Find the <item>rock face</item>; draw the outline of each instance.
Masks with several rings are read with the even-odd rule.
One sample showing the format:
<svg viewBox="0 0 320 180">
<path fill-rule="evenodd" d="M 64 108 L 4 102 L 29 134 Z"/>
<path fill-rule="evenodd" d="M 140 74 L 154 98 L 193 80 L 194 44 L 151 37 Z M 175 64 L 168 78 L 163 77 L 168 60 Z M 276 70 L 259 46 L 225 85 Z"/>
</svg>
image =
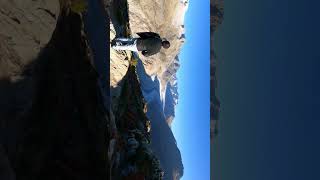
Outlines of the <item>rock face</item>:
<svg viewBox="0 0 320 180">
<path fill-rule="evenodd" d="M 83 29 L 82 21 L 80 15 L 69 11 L 59 12 L 59 1 L 11 1 L 0 1 L 0 22 L 2 27 L 0 31 L 0 69 L 2 73 L 0 79 L 0 172 L 5 165 L 8 173 L 5 177 L 0 173 L 0 179 L 15 179 L 12 175 L 19 179 L 88 179 L 106 179 L 107 175 L 104 157 L 106 151 L 105 144 L 105 124 L 107 117 L 103 107 L 97 85 L 98 77 L 92 63 Z"/>
<path fill-rule="evenodd" d="M 147 117 L 144 107 L 146 107 L 143 98 L 142 93 L 136 72 L 136 68 L 131 63 L 123 80 L 123 85 L 121 90 L 120 101 L 119 105 L 115 114 L 117 131 L 118 137 L 116 141 L 118 142 L 118 147 L 112 158 L 114 166 L 111 170 L 113 173 L 112 179 L 125 179 L 131 177 L 135 174 L 139 174 L 147 179 L 154 180 L 158 180 L 162 175 L 162 170 L 160 167 L 160 162 L 158 158 L 151 149 L 150 142 L 151 141 L 150 134 L 148 130 L 148 125 L 150 122 Z M 124 145 L 120 145 L 120 142 L 125 142 Z M 120 170 L 120 175 L 116 172 Z M 116 158 L 117 155 L 121 158 Z"/>
<path fill-rule="evenodd" d="M 37 57 L 42 48 L 44 48 L 49 41 L 55 28 L 59 12 L 59 2 L 42 0 L 35 1 L 29 0 L 24 1 L 12 0 L 4 0 L 0 2 L 0 89 L 0 125 L 0 140 L 8 154 L 9 159 L 15 154 L 16 146 L 16 142 L 23 126 L 23 122 L 21 119 L 31 107 L 33 101 L 34 81 L 34 77 L 29 69 L 29 65 L 32 64 Z M 6 142 L 7 135 L 12 143 Z"/>
<path fill-rule="evenodd" d="M 214 138 L 218 133 L 218 127 L 217 129 L 219 116 L 220 108 L 220 102 L 217 97 L 215 92 L 217 87 L 216 68 L 217 70 L 216 63 L 216 55 L 214 49 L 214 39 L 213 39 L 216 28 L 221 24 L 223 20 L 224 10 L 224 0 L 211 0 L 210 4 L 211 8 L 211 38 L 211 44 L 210 42 L 211 48 L 211 76 L 210 81 L 211 85 L 210 106 L 211 122 L 210 126 L 211 132 L 211 141 L 213 142 Z"/>
<path fill-rule="evenodd" d="M 0 35 L 2 39 L 5 39 L 5 41 L 0 41 L 2 46 L 9 45 L 12 49 L 11 54 L 14 52 L 19 60 L 20 65 L 24 65 L 28 63 L 33 60 L 37 56 L 40 51 L 48 42 L 55 27 L 59 12 L 59 1 L 50 1 L 42 0 L 34 1 L 30 0 L 22 1 L 14 0 L 12 1 L 8 0 L 0 1 Z M 6 41 L 8 43 L 2 43 Z"/>
</svg>

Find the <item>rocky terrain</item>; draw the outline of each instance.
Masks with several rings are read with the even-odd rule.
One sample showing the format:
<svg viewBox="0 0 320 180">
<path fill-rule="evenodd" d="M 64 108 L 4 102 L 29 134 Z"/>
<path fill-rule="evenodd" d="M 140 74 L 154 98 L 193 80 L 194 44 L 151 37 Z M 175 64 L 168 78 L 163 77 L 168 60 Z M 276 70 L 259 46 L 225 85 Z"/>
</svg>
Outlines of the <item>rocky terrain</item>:
<svg viewBox="0 0 320 180">
<path fill-rule="evenodd" d="M 214 49 L 214 41 L 213 36 L 214 38 L 214 33 L 218 26 L 222 23 L 223 19 L 224 9 L 224 0 L 211 0 L 210 2 L 211 9 L 210 7 L 211 13 L 211 23 L 210 21 L 211 27 L 211 44 L 210 42 L 211 48 L 211 81 L 210 79 L 211 87 L 211 93 L 210 97 L 211 97 L 210 101 L 211 103 L 210 107 L 211 121 L 211 139 L 213 143 L 214 138 L 218 133 L 218 123 L 220 108 L 220 102 L 215 93 L 217 86 L 216 69 L 217 71 L 216 60 L 216 55 Z"/>
<path fill-rule="evenodd" d="M 143 57 L 141 54 L 133 54 L 138 61 L 137 66 L 137 75 L 142 93 L 144 99 L 146 103 L 146 114 L 151 123 L 151 149 L 159 159 L 161 168 L 164 170 L 164 179 L 178 179 L 183 176 L 183 167 L 181 155 L 170 127 L 170 125 L 174 117 L 174 109 L 178 99 L 176 73 L 180 65 L 178 56 L 181 47 L 184 41 L 184 35 L 183 16 L 187 8 L 188 3 L 176 1 L 152 2 L 147 0 L 141 1 L 132 1 L 128 0 L 128 7 L 129 10 L 127 16 L 122 9 L 124 5 L 119 1 L 111 1 L 109 11 L 111 15 L 111 23 L 110 38 L 118 36 L 127 36 L 129 31 L 132 36 L 138 36 L 134 33 L 145 31 L 154 31 L 171 41 L 172 46 L 169 50 L 148 58 Z M 117 104 L 121 104 L 120 100 L 122 89 L 126 82 L 125 78 L 129 72 L 131 53 L 129 52 L 116 51 L 111 49 L 110 71 L 111 91 L 113 99 L 113 105 L 117 108 Z M 124 20 L 128 17 L 129 21 L 128 25 Z M 121 12 L 117 12 L 116 9 L 121 9 Z"/>
<path fill-rule="evenodd" d="M 159 158 L 155 155 L 150 143 L 155 139 L 151 139 L 150 134 L 150 129 L 153 123 L 151 123 L 146 114 L 147 108 L 140 86 L 140 82 L 137 77 L 136 70 L 137 59 L 129 52 L 112 51 L 110 62 L 112 71 L 110 69 L 111 79 L 111 92 L 113 97 L 112 101 L 110 125 L 109 127 L 110 137 L 108 153 L 108 157 L 111 164 L 110 168 L 111 174 L 111 179 L 144 179 L 157 180 L 162 179 L 164 171 L 161 168 Z M 112 23 L 110 35 L 113 36 L 119 36 L 130 37 L 131 33 L 129 24 L 127 0 L 121 0 L 119 1 L 110 1 L 107 8 L 111 18 L 111 23 Z M 123 62 L 127 62 L 125 74 L 117 84 L 116 87 L 112 85 L 114 82 L 112 78 L 117 72 L 115 73 L 114 63 L 119 63 L 118 61 Z M 124 59 L 115 59 L 120 57 Z"/>
<path fill-rule="evenodd" d="M 99 76 L 94 66 L 94 60 L 91 55 L 84 29 L 82 15 L 79 8 L 72 9 L 74 4 L 66 1 L 47 1 L 43 0 L 11 1 L 0 1 L 0 22 L 2 27 L 0 31 L 0 69 L 1 74 L 0 81 L 0 94 L 1 98 L 0 109 L 0 179 L 106 179 L 108 175 L 108 164 L 106 158 L 106 124 L 108 120 L 108 110 L 104 106 L 100 89 L 98 85 Z"/>
<path fill-rule="evenodd" d="M 168 105 L 166 112 L 169 112 L 168 108 L 171 107 L 170 113 L 165 115 L 169 126 L 174 118 L 174 108 L 178 102 L 178 90 L 177 92 L 178 84 L 176 73 L 180 66 L 179 57 L 179 53 L 182 46 L 185 41 L 184 16 L 188 8 L 188 0 L 182 0 L 177 1 L 173 0 L 158 1 L 144 0 L 128 0 L 129 15 L 130 23 L 130 28 L 133 36 L 136 37 L 136 33 L 139 32 L 151 31 L 159 33 L 161 37 L 165 38 L 171 42 L 171 47 L 167 50 L 162 50 L 159 54 L 146 58 L 139 54 L 139 56 L 143 63 L 146 70 L 147 74 L 153 77 L 157 76 L 160 82 L 161 99 L 163 103 Z M 128 62 L 122 54 L 111 50 L 111 55 L 112 57 L 110 70 L 111 74 L 111 83 L 115 88 L 120 80 L 121 80 L 125 73 L 128 66 Z M 115 36 L 116 29 L 112 23 L 110 35 L 111 39 Z M 165 102 L 166 96 L 172 96 L 172 101 Z"/>
<path fill-rule="evenodd" d="M 180 153 L 168 123 L 167 117 L 174 117 L 174 106 L 177 102 L 177 82 L 175 74 L 179 66 L 178 52 L 184 40 L 183 19 L 178 19 L 185 11 L 174 12 L 179 8 L 186 9 L 187 3 L 166 1 L 162 4 L 149 2 L 162 7 L 160 15 L 166 11 L 165 21 L 173 17 L 171 25 L 155 24 L 153 28 L 163 29 L 159 32 L 172 42 L 172 50 L 162 53 L 154 61 L 146 59 L 132 61 L 132 53 L 109 51 L 108 42 L 103 40 L 110 35 L 111 39 L 117 35 L 129 35 L 136 30 L 137 24 L 130 26 L 126 21 L 132 18 L 132 13 L 124 8 L 128 2 L 122 0 L 114 1 L 105 0 L 105 8 L 111 16 L 111 28 L 105 20 L 107 15 L 101 8 L 103 1 L 98 0 L 87 3 L 83 0 L 67 0 L 47 1 L 43 0 L 11 1 L 0 2 L 0 65 L 0 171 L 1 179 L 105 179 L 109 177 L 127 177 L 136 178 L 142 175 L 161 175 L 160 165 L 164 172 L 165 179 L 177 179 L 183 175 L 183 167 Z M 145 97 L 133 65 L 143 61 L 149 74 L 160 79 L 158 88 L 155 89 L 156 99 L 160 106 L 145 105 Z M 107 84 L 110 78 L 111 91 L 114 96 L 112 109 L 108 109 L 109 101 Z M 123 158 L 128 158 L 139 166 L 124 163 Z M 138 167 L 138 173 L 132 174 L 132 167 Z M 166 103 L 168 108 L 164 108 L 164 98 L 169 99 Z M 134 2 L 129 2 L 129 9 L 134 7 Z M 133 157 L 138 157 L 146 160 L 138 161 Z M 166 33 L 166 28 L 176 28 Z M 126 104 L 120 104 L 124 99 L 128 100 Z M 157 115 L 161 115 L 161 119 L 154 119 Z M 110 54 L 110 66 L 107 61 Z M 107 72 L 110 67 L 110 77 Z"/>
<path fill-rule="evenodd" d="M 40 52 L 47 44 L 51 37 L 56 25 L 59 13 L 59 2 L 48 2 L 44 0 L 34 1 L 13 1 L 5 0 L 0 2 L 0 90 L 0 143 L 3 149 L 3 157 L 7 157 L 10 163 L 16 156 L 17 147 L 17 142 L 22 136 L 22 129 L 25 128 L 25 117 L 31 109 L 34 97 L 34 90 L 35 76 L 29 69 L 30 65 L 34 62 Z M 12 168 L 11 164 L 9 167 Z"/>
<path fill-rule="evenodd" d="M 0 54 L 1 61 L 0 78 L 11 76 L 12 78 L 15 74 L 19 74 L 23 68 L 25 66 L 35 59 L 40 51 L 49 41 L 54 30 L 59 13 L 59 1 L 47 1 L 43 0 L 33 1 L 14 1 L 4 0 L 0 2 L 0 37 L 1 41 Z"/>
<path fill-rule="evenodd" d="M 136 72 L 136 68 L 131 62 L 128 69 L 128 70 L 122 81 L 123 81 L 118 105 L 114 112 L 114 121 L 115 123 L 111 138 L 111 144 L 108 155 L 112 165 L 111 168 L 111 179 L 122 179 L 147 178 L 153 180 L 160 180 L 163 175 L 163 171 L 160 166 L 159 158 L 155 155 L 150 145 L 151 140 L 150 133 L 151 124 L 146 115 L 146 106 L 140 87 L 140 83 L 138 80 Z"/>
</svg>

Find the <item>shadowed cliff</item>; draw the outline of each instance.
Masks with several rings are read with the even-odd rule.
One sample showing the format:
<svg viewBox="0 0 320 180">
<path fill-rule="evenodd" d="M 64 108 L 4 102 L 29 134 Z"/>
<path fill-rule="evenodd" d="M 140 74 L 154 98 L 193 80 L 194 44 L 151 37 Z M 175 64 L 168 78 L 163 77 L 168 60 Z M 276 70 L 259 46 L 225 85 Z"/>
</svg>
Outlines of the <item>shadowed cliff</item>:
<svg viewBox="0 0 320 180">
<path fill-rule="evenodd" d="M 19 75 L 20 79 L 13 81 L 7 78 L 0 82 L 1 90 L 1 96 L 9 97 L 0 105 L 6 108 L 1 109 L 1 130 L 1 143 L 4 150 L 3 154 L 9 161 L 8 167 L 12 169 L 17 179 L 106 179 L 108 175 L 106 157 L 106 143 L 105 130 L 108 114 L 103 105 L 100 90 L 98 86 L 98 75 L 93 66 L 92 60 L 83 30 L 83 23 L 80 15 L 72 12 L 67 8 L 62 8 L 54 31 L 50 41 L 41 52 L 38 57 L 25 67 L 23 72 Z M 16 102 L 12 99 L 17 95 Z"/>
</svg>

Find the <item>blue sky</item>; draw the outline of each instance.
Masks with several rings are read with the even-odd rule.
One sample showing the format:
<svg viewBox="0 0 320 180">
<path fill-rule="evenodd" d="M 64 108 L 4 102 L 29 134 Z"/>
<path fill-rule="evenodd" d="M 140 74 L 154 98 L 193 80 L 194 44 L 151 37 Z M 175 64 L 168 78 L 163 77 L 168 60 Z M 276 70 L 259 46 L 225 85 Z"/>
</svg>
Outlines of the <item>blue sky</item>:
<svg viewBox="0 0 320 180">
<path fill-rule="evenodd" d="M 288 0 L 280 1 L 246 0 L 242 1 L 228 0 L 225 4 L 225 14 L 223 23 L 219 28 L 215 36 L 215 49 L 218 56 L 217 62 L 218 94 L 221 104 L 221 110 L 219 122 L 219 135 L 213 148 L 212 171 L 214 180 L 307 180 L 320 179 L 319 167 L 320 153 L 319 129 L 320 125 L 320 89 L 319 80 L 320 54 L 319 50 L 320 34 L 320 26 L 317 19 L 319 15 L 319 2 L 309 3 L 303 3 L 297 0 Z"/>
<path fill-rule="evenodd" d="M 173 132 L 177 141 L 178 146 L 181 152 L 184 166 L 184 175 L 182 180 L 193 180 L 197 179 L 204 180 L 210 179 L 210 135 L 209 131 L 210 125 L 210 45 L 210 27 L 209 23 L 210 15 L 210 0 L 201 0 L 199 1 L 190 1 L 189 8 L 185 17 L 186 41 L 180 54 L 180 60 L 181 66 L 178 72 L 179 94 L 179 103 L 176 109 L 176 116 L 172 126 Z"/>
</svg>

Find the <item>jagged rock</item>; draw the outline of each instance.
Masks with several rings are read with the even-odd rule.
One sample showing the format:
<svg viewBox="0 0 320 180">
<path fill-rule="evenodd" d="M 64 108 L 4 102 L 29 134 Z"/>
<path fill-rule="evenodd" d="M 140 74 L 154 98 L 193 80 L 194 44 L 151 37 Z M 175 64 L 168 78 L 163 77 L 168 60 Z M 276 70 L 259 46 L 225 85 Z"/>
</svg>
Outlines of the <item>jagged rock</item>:
<svg viewBox="0 0 320 180">
<path fill-rule="evenodd" d="M 59 1 L 55 0 L 56 1 L 39 0 L 35 1 L 29 0 L 21 1 L 13 0 L 15 1 L 6 0 L 2 0 L 0 3 L 0 35 L 4 37 L 9 41 L 10 47 L 12 47 L 14 53 L 19 57 L 19 61 L 22 65 L 26 65 L 36 58 L 41 49 L 48 43 L 52 34 L 57 21 L 58 16 L 59 12 Z M 5 44 L 2 40 L 0 43 Z"/>
<path fill-rule="evenodd" d="M 82 29 L 82 21 L 79 14 L 67 13 L 67 11 L 59 12 L 59 1 L 39 1 L 1 1 L 0 12 L 1 33 L 0 50 L 0 54 L 4 54 L 1 59 L 0 68 L 8 70 L 1 76 L 0 89 L 1 100 L 0 117 L 0 142 L 5 150 L 7 158 L 10 162 L 18 179 L 77 179 L 81 178 L 90 179 L 107 179 L 106 162 L 103 157 L 107 152 L 105 145 L 105 124 L 108 118 L 102 104 L 97 84 L 97 74 L 92 66 L 91 59 L 89 55 L 85 36 Z M 13 21 L 9 21 L 10 17 Z"/>
<path fill-rule="evenodd" d="M 33 64 L 42 48 L 44 48 L 49 41 L 54 30 L 59 12 L 59 2 L 42 0 L 34 1 L 28 0 L 24 1 L 12 0 L 1 0 L 0 5 L 0 90 L 0 142 L 7 153 L 8 158 L 11 162 L 16 156 L 18 140 L 22 137 L 25 126 L 25 122 L 24 118 L 31 108 L 33 102 L 34 88 L 34 78 L 30 64 Z"/>
</svg>

